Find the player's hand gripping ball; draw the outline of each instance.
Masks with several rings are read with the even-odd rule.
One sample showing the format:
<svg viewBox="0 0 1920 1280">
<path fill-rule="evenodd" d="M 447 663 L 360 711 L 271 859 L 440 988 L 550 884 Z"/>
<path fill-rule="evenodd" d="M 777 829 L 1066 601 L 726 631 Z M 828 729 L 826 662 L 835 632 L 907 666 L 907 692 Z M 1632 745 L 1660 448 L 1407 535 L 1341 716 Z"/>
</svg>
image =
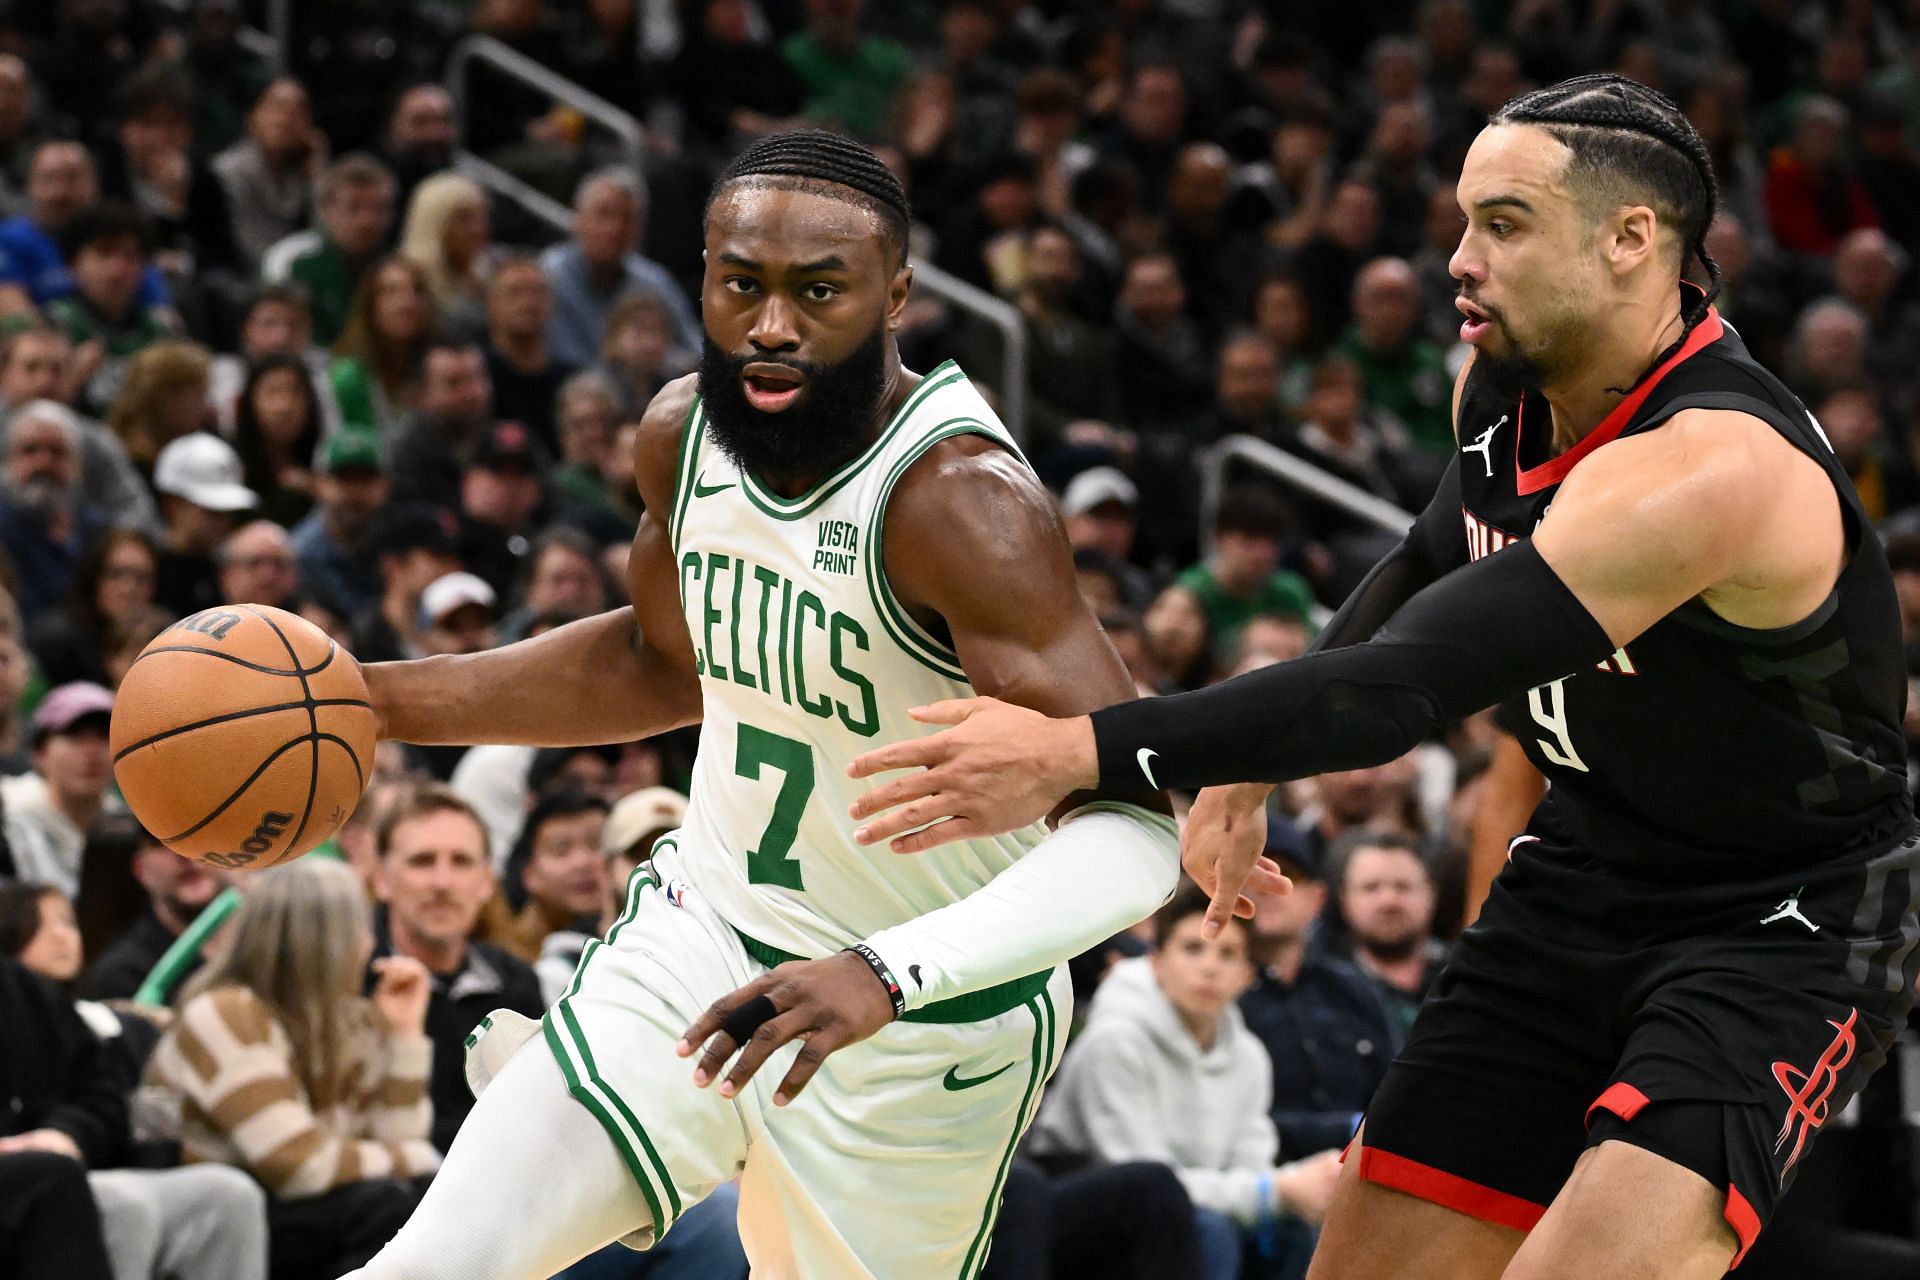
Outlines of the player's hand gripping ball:
<svg viewBox="0 0 1920 1280">
<path fill-rule="evenodd" d="M 321 630 L 298 615 L 267 606 L 240 604 L 205 610 L 174 624 L 149 643 L 131 666 L 118 691 L 109 734 L 115 774 L 122 795 L 140 822 L 174 853 L 228 870 L 258 870 L 296 858 L 331 836 L 352 813 L 369 778 L 376 739 L 376 719 L 359 665 Z"/>
</svg>

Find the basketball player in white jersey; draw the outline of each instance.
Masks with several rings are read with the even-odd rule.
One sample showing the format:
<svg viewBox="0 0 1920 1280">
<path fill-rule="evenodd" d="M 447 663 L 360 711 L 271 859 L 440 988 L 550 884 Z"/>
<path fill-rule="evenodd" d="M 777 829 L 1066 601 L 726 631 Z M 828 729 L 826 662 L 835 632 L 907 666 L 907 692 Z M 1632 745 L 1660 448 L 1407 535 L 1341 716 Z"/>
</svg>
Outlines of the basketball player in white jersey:
<svg viewBox="0 0 1920 1280">
<path fill-rule="evenodd" d="M 908 709 L 976 691 L 1063 716 L 1132 696 L 1127 674 L 1077 593 L 1068 547 L 1051 503 L 985 400 L 952 364 L 918 376 L 901 367 L 893 335 L 909 291 L 905 195 L 871 151 L 833 135 L 805 130 L 760 141 L 723 175 L 708 209 L 702 305 L 708 344 L 700 373 L 665 387 L 646 413 L 634 461 L 646 509 L 630 558 L 631 606 L 497 651 L 367 668 L 385 736 L 418 743 L 596 744 L 703 723 L 688 818 L 632 879 L 620 923 L 586 953 L 569 991 L 539 1025 L 502 1013 L 484 1023 L 467 1069 L 481 1096 L 413 1220 L 362 1273 L 363 1280 L 536 1280 L 616 1238 L 644 1248 L 721 1182 L 741 1177 L 741 1231 L 757 1279 L 967 1280 L 981 1270 L 1012 1151 L 1064 1046 L 1071 994 L 1062 961 L 1150 913 L 1169 896 L 1179 874 L 1176 836 L 1161 795 L 1073 796 L 1045 823 L 910 859 L 853 843 L 847 762 L 871 746 L 918 732 Z"/>
</svg>

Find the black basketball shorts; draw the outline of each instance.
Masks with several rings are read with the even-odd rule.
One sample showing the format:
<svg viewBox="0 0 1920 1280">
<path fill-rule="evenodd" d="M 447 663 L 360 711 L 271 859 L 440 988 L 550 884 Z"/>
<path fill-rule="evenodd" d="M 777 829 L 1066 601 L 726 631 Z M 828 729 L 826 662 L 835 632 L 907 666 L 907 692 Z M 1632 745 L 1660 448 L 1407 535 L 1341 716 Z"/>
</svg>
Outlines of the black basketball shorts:
<svg viewBox="0 0 1920 1280">
<path fill-rule="evenodd" d="M 1477 923 L 1465 934 L 1371 1106 L 1361 1144 L 1349 1151 L 1364 1178 L 1492 1222 L 1527 1231 L 1540 1219 L 1586 1148 L 1610 1139 L 1629 1141 L 1695 1171 L 1726 1191 L 1725 1215 L 1744 1256 L 1824 1124 L 1841 1111 L 1879 1065 L 1911 1006 L 1920 954 L 1920 836 L 1871 857 L 1734 884 L 1654 884 L 1531 836 L 1519 840 Z"/>
</svg>

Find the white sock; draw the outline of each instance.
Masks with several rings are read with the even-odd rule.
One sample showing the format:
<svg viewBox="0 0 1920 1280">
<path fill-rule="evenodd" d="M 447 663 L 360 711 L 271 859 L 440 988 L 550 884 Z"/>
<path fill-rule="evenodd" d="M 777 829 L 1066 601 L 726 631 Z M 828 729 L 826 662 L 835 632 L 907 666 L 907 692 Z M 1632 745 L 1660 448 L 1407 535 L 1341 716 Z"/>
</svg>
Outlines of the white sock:
<svg viewBox="0 0 1920 1280">
<path fill-rule="evenodd" d="M 607 1134 L 586 1108 L 571 1098 L 546 1042 L 537 1036 L 521 1048 L 480 1096 L 419 1207 L 395 1238 L 365 1267 L 342 1280 L 542 1280 L 615 1239 L 651 1224 L 651 1210 Z"/>
</svg>

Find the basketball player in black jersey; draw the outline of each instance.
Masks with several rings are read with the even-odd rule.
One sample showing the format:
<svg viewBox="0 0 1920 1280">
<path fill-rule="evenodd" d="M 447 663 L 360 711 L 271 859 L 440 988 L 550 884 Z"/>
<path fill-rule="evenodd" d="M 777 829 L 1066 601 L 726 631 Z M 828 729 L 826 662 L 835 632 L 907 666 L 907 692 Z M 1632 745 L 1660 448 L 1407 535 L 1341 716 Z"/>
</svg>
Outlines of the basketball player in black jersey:
<svg viewBox="0 0 1920 1280">
<path fill-rule="evenodd" d="M 1432 506 L 1340 611 L 1309 656 L 1201 691 L 1057 721 L 989 700 L 942 704 L 918 714 L 952 729 L 857 760 L 857 775 L 909 768 L 855 807 L 864 839 L 904 852 L 1033 820 L 1069 790 L 1126 777 L 1203 791 L 1186 833 L 1187 868 L 1215 892 L 1215 922 L 1282 882 L 1258 860 L 1270 783 L 1395 759 L 1449 721 L 1498 703 L 1551 783 L 1354 1140 L 1312 1274 L 1315 1280 L 1717 1277 L 1746 1253 L 1818 1132 L 1880 1064 L 1914 997 L 1920 864 L 1899 729 L 1905 689 L 1895 595 L 1882 549 L 1818 425 L 1710 307 L 1719 276 L 1703 245 L 1716 193 L 1701 139 L 1670 100 L 1621 77 L 1590 76 L 1536 91 L 1503 107 L 1472 147 L 1458 189 L 1467 224 L 1452 264 L 1473 358 L 1454 389 L 1457 455 Z M 1682 283 L 1696 257 L 1707 287 Z"/>
</svg>

